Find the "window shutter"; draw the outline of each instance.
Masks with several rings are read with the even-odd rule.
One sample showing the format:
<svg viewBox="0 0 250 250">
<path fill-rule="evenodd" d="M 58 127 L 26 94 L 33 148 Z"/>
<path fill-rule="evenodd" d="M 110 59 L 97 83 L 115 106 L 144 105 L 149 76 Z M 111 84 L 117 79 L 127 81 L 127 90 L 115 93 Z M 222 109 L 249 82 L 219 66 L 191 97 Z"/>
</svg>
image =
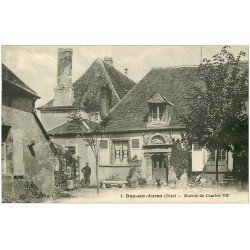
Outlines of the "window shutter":
<svg viewBox="0 0 250 250">
<path fill-rule="evenodd" d="M 112 141 L 110 141 L 110 164 L 113 165 L 114 161 L 114 152 L 115 154 L 114 146 Z"/>
<path fill-rule="evenodd" d="M 13 160 L 14 176 L 20 176 L 24 175 L 24 171 L 23 154 L 23 133 L 22 129 L 14 129 L 12 130 L 13 144 Z"/>
</svg>

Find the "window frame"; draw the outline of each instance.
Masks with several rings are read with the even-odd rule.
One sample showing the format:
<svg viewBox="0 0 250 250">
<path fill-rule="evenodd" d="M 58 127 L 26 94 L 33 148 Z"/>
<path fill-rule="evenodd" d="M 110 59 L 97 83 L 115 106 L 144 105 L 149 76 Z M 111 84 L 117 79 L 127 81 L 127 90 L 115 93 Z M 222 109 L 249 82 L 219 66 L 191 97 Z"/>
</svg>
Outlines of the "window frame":
<svg viewBox="0 0 250 250">
<path fill-rule="evenodd" d="M 218 167 L 218 171 L 219 173 L 223 173 L 228 171 L 228 152 L 222 149 L 221 149 L 219 153 Z M 216 153 L 214 149 L 213 152 L 209 154 L 208 159 L 205 165 L 205 172 L 208 173 L 216 173 Z M 225 158 L 223 160 L 222 155 L 225 154 Z"/>
<path fill-rule="evenodd" d="M 129 166 L 130 154 L 131 150 L 130 149 L 130 139 L 126 138 L 122 139 L 112 139 L 110 140 L 111 146 L 109 150 L 110 156 L 111 154 L 110 161 L 110 165 L 113 166 L 121 166 L 121 167 L 125 166 Z M 126 153 L 127 157 L 124 157 L 125 154 L 123 149 L 121 147 L 122 143 L 126 143 L 127 144 L 127 148 Z M 119 147 L 119 157 L 116 157 L 118 151 L 115 147 L 115 143 L 121 143 Z M 118 158 L 120 159 L 120 163 L 118 164 L 116 163 L 116 159 Z M 127 159 L 127 163 L 125 164 L 123 164 L 124 159 Z M 112 151 L 112 150 L 114 150 L 113 154 Z"/>
<path fill-rule="evenodd" d="M 154 123 L 163 123 L 167 122 L 166 119 L 166 105 L 160 104 L 152 104 L 151 109 L 151 115 L 150 113 L 151 117 L 151 122 Z M 165 117 L 165 119 L 163 118 Z M 165 116 L 164 115 L 165 113 Z"/>
</svg>

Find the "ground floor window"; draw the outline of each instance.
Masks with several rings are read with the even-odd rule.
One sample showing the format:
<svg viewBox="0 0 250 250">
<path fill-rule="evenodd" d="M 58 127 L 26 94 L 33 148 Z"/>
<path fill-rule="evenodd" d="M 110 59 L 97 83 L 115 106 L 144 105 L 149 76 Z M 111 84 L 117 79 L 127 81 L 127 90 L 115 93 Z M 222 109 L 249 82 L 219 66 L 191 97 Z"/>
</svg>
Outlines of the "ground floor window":
<svg viewBox="0 0 250 250">
<path fill-rule="evenodd" d="M 129 161 L 129 144 L 128 140 L 123 140 L 125 141 L 112 141 L 111 154 L 111 165 L 127 165 L 129 164 L 128 159 Z"/>
<path fill-rule="evenodd" d="M 77 154 L 76 153 L 76 147 L 74 146 L 67 146 L 65 147 L 68 152 L 69 152 L 73 155 Z"/>
<path fill-rule="evenodd" d="M 227 162 L 228 154 L 229 153 L 224 150 L 220 150 L 219 152 L 218 169 L 219 172 L 226 172 L 228 169 Z M 206 172 L 216 172 L 216 153 L 214 149 L 213 151 L 209 152 L 209 155 L 206 163 L 206 167 L 205 168 Z"/>
</svg>

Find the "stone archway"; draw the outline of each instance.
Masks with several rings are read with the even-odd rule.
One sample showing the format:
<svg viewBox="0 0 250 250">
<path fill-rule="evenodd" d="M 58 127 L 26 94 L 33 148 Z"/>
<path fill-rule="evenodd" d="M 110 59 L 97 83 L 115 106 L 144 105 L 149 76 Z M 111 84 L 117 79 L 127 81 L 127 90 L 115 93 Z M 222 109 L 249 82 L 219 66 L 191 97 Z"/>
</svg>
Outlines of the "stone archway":
<svg viewBox="0 0 250 250">
<path fill-rule="evenodd" d="M 170 158 L 171 152 L 167 151 L 155 152 L 151 152 L 147 151 L 144 155 L 146 161 L 145 172 L 145 176 L 147 180 L 147 182 L 152 184 L 156 183 L 156 178 L 161 179 L 159 180 L 163 183 L 167 183 L 169 180 L 170 175 L 169 174 L 169 170 L 171 170 L 170 162 Z"/>
<path fill-rule="evenodd" d="M 152 176 L 153 182 L 157 182 L 159 181 L 162 183 L 167 183 L 168 181 L 168 164 L 167 155 L 165 154 L 152 154 L 151 158 L 152 164 Z"/>
</svg>

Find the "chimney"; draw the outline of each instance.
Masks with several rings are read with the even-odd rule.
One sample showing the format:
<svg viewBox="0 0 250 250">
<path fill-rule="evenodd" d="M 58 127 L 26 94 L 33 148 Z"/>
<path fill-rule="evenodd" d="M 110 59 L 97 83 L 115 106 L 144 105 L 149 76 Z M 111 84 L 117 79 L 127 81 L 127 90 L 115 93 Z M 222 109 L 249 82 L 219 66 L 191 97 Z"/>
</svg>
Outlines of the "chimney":
<svg viewBox="0 0 250 250">
<path fill-rule="evenodd" d="M 111 57 L 104 57 L 104 61 L 110 65 L 113 66 L 113 58 Z"/>
<path fill-rule="evenodd" d="M 73 50 L 69 48 L 66 49 L 60 48 L 58 50 L 58 64 L 57 83 L 57 87 L 60 89 L 66 88 L 70 88 L 72 85 L 72 58 Z"/>
<path fill-rule="evenodd" d="M 53 106 L 71 106 L 73 102 L 74 98 L 74 94 L 72 90 L 72 60 L 73 50 L 69 48 L 66 49 L 60 48 L 58 50 L 58 61 L 57 82 L 57 87 L 54 89 L 55 95 L 53 102 Z"/>
</svg>

